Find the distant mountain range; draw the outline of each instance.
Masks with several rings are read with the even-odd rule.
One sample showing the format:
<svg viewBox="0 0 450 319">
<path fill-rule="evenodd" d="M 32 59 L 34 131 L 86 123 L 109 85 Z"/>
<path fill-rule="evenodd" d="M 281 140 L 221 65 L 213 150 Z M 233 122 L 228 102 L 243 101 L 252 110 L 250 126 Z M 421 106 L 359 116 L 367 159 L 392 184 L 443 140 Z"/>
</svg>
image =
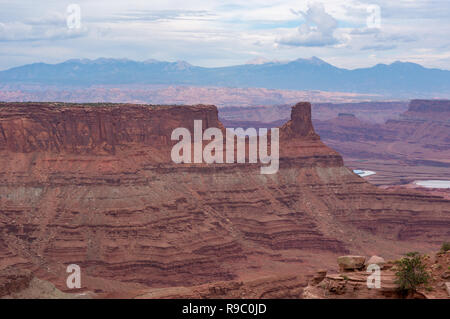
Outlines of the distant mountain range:
<svg viewBox="0 0 450 319">
<path fill-rule="evenodd" d="M 0 84 L 38 84 L 58 86 L 71 85 L 84 87 L 94 85 L 150 84 L 229 87 L 301 90 L 338 91 L 413 97 L 417 95 L 444 96 L 450 94 L 450 71 L 446 70 L 426 68 L 417 64 L 406 62 L 395 62 L 391 64 L 378 64 L 369 68 L 361 68 L 352 70 L 336 67 L 316 57 L 308 59 L 299 59 L 288 62 L 280 62 L 260 61 L 256 63 L 225 67 L 208 68 L 195 66 L 183 61 L 169 62 L 150 60 L 139 62 L 126 59 L 112 59 L 100 58 L 95 60 L 81 59 L 74 59 L 57 64 L 36 63 L 13 68 L 0 72 Z"/>
</svg>

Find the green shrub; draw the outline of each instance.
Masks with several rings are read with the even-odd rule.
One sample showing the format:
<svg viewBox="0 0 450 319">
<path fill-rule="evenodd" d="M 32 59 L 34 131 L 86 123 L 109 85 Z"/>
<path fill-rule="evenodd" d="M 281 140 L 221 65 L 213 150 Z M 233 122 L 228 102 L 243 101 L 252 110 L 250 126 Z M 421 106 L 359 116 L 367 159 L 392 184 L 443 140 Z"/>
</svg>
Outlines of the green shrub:
<svg viewBox="0 0 450 319">
<path fill-rule="evenodd" d="M 419 252 L 409 252 L 405 254 L 407 257 L 414 257 L 419 255 Z"/>
<path fill-rule="evenodd" d="M 408 253 L 406 257 L 396 262 L 399 270 L 395 273 L 397 278 L 395 282 L 398 286 L 399 291 L 404 295 L 415 292 L 419 285 L 428 283 L 430 276 L 426 270 L 422 258 L 424 258 L 415 252 L 413 253 Z"/>
<path fill-rule="evenodd" d="M 441 252 L 446 252 L 450 250 L 450 242 L 444 242 L 441 247 Z"/>
</svg>

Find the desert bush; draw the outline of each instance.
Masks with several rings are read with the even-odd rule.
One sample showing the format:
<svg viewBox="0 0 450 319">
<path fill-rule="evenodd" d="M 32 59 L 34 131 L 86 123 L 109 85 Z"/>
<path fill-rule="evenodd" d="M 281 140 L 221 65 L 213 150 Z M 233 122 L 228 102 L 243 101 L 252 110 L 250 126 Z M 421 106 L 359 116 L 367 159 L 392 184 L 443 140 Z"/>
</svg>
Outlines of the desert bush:
<svg viewBox="0 0 450 319">
<path fill-rule="evenodd" d="M 414 257 L 419 255 L 419 252 L 409 252 L 405 254 L 407 257 Z"/>
<path fill-rule="evenodd" d="M 403 258 L 396 262 L 398 269 L 396 273 L 396 283 L 401 294 L 406 295 L 415 292 L 420 285 L 428 283 L 430 276 L 426 270 L 423 261 L 423 257 L 416 252 L 412 252 L 414 253 L 409 253 Z"/>
<path fill-rule="evenodd" d="M 450 242 L 444 242 L 441 247 L 441 252 L 446 252 L 450 250 Z"/>
</svg>

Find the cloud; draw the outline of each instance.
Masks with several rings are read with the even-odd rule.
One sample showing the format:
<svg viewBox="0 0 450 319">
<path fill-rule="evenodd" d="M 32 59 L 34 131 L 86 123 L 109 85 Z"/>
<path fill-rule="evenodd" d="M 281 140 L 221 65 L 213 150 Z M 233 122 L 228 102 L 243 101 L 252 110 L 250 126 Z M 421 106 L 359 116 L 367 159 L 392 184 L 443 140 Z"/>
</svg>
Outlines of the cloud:
<svg viewBox="0 0 450 319">
<path fill-rule="evenodd" d="M 107 18 L 108 21 L 122 22 L 129 21 L 138 21 L 142 22 L 149 21 L 174 20 L 209 20 L 215 15 L 210 12 L 205 10 L 144 10 L 140 11 L 130 11 L 119 15 L 115 15 Z"/>
<path fill-rule="evenodd" d="M 368 50 L 381 51 L 385 51 L 394 49 L 398 46 L 394 45 L 386 45 L 380 44 L 378 45 L 367 45 L 362 47 L 361 50 Z"/>
<path fill-rule="evenodd" d="M 294 14 L 301 15 L 304 19 L 306 21 L 297 28 L 296 32 L 280 38 L 276 40 L 277 43 L 292 46 L 318 47 L 336 44 L 340 41 L 334 36 L 334 32 L 337 28 L 338 24 L 337 20 L 327 13 L 323 4 L 321 3 L 311 3 L 306 12 L 291 10 Z"/>
<path fill-rule="evenodd" d="M 65 26 L 66 24 L 66 17 L 65 12 L 52 12 L 43 17 L 40 16 L 39 18 L 34 17 L 26 19 L 24 19 L 23 23 L 28 25 L 43 26 Z"/>
<path fill-rule="evenodd" d="M 381 32 L 381 29 L 377 28 L 369 28 L 365 27 L 363 28 L 356 28 L 351 30 L 350 34 L 353 35 L 368 35 L 377 34 Z"/>
<path fill-rule="evenodd" d="M 415 42 L 417 39 L 414 35 L 410 34 L 377 34 L 376 37 L 378 41 L 399 42 L 406 43 L 411 42 Z"/>
<path fill-rule="evenodd" d="M 30 42 L 44 40 L 52 40 L 71 39 L 86 36 L 88 32 L 87 28 L 84 26 L 78 29 L 70 29 L 66 26 L 42 25 L 36 24 L 14 23 L 0 23 L 0 41 L 3 42 L 30 41 Z"/>
<path fill-rule="evenodd" d="M 82 24 L 81 28 L 76 28 L 70 29 L 67 25 L 66 15 L 65 12 L 51 12 L 38 18 L 34 17 L 26 18 L 21 21 L 11 21 L 3 23 L 0 22 L 0 41 L 5 42 L 16 42 L 23 41 L 32 42 L 44 40 L 52 40 L 71 39 L 86 36 L 88 35 L 88 30 L 86 26 Z"/>
</svg>

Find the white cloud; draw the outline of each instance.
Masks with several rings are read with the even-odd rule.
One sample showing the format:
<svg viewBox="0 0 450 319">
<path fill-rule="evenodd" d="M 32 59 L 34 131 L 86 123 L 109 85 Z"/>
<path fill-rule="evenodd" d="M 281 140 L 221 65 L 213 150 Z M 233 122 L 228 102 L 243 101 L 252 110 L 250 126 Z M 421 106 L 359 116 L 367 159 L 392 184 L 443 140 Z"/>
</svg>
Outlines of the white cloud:
<svg viewBox="0 0 450 319">
<path fill-rule="evenodd" d="M 64 12 L 49 12 L 48 14 L 37 17 L 34 16 L 25 18 L 18 21 L 10 21 L 2 23 L 0 21 L 0 41 L 5 42 L 14 42 L 18 41 L 23 42 L 32 42 L 44 40 L 50 40 L 71 39 L 88 35 L 88 31 L 86 26 L 76 29 L 71 29 L 67 27 L 66 17 Z"/>
<path fill-rule="evenodd" d="M 336 19 L 326 12 L 324 5 L 321 3 L 311 3 L 306 12 L 292 10 L 292 12 L 296 13 L 304 18 L 304 22 L 299 26 L 295 32 L 277 39 L 277 43 L 292 46 L 304 46 L 308 47 L 332 45 L 338 43 L 338 39 L 334 36 L 334 32 L 337 28 L 338 23 Z"/>
<path fill-rule="evenodd" d="M 6 24 L 0 23 L 0 41 L 5 42 L 30 42 L 46 40 L 51 40 L 72 39 L 85 36 L 88 34 L 88 29 L 84 27 L 77 29 L 70 29 L 66 27 L 59 27 L 44 25 L 35 25 L 20 23 L 8 23 Z"/>
<path fill-rule="evenodd" d="M 361 50 L 365 50 L 380 51 L 392 50 L 396 48 L 398 46 L 394 45 L 377 44 L 375 45 L 368 45 L 361 47 Z"/>
</svg>

